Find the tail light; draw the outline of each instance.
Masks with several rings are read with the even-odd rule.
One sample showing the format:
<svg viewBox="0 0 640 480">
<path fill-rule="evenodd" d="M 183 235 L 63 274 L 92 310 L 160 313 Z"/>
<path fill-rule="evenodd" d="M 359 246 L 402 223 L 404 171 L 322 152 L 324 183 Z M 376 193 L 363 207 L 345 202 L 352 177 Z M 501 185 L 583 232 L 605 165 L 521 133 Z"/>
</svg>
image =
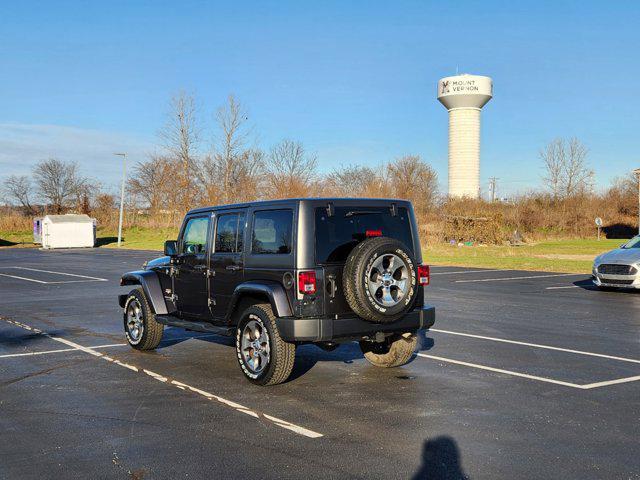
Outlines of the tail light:
<svg viewBox="0 0 640 480">
<path fill-rule="evenodd" d="M 427 265 L 421 265 L 419 266 L 418 267 L 418 283 L 423 286 L 425 286 L 429 285 L 430 281 L 430 267 Z"/>
<path fill-rule="evenodd" d="M 314 271 L 303 271 L 298 273 L 298 289 L 301 294 L 315 294 L 317 289 L 316 275 Z"/>
</svg>

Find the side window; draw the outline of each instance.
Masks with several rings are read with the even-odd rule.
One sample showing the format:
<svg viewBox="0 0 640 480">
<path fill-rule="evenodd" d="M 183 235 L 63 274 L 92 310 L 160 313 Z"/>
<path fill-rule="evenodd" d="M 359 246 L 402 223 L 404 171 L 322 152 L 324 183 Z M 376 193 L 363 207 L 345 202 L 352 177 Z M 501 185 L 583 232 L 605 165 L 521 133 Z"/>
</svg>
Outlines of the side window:
<svg viewBox="0 0 640 480">
<path fill-rule="evenodd" d="M 231 253 L 235 251 L 236 241 L 237 236 L 238 216 L 237 214 L 227 214 L 218 216 L 215 244 L 215 253 Z"/>
<path fill-rule="evenodd" d="M 189 219 L 185 227 L 182 240 L 182 253 L 190 253 L 194 254 L 204 252 L 207 241 L 207 234 L 209 222 L 209 217 L 198 217 Z"/>
<path fill-rule="evenodd" d="M 258 211 L 254 212 L 251 253 L 258 254 L 287 254 L 291 252 L 293 214 L 292 210 L 271 210 L 267 211 Z"/>
</svg>

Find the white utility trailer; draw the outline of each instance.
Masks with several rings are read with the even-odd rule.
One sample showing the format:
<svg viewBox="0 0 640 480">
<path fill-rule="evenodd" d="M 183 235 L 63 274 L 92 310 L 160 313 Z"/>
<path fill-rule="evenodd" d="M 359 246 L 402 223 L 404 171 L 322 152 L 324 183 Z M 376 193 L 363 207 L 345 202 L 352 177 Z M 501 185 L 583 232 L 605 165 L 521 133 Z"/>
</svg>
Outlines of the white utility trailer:
<svg viewBox="0 0 640 480">
<path fill-rule="evenodd" d="M 94 247 L 96 239 L 96 221 L 87 215 L 71 214 L 64 215 L 48 215 L 34 220 L 34 242 L 41 243 L 44 249 L 67 248 L 79 248 Z"/>
</svg>

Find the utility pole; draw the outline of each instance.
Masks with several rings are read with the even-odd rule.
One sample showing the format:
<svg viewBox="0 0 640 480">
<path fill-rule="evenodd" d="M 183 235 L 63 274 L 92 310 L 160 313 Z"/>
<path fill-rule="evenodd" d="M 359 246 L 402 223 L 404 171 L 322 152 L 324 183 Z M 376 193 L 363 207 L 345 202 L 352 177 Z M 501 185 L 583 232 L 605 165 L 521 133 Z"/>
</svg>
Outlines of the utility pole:
<svg viewBox="0 0 640 480">
<path fill-rule="evenodd" d="M 489 181 L 490 185 L 491 199 L 492 204 L 495 200 L 496 188 L 496 183 L 499 178 L 494 177 L 490 177 Z"/>
<path fill-rule="evenodd" d="M 117 243 L 117 247 L 120 248 L 121 244 L 122 234 L 123 216 L 124 200 L 125 182 L 126 176 L 126 153 L 114 153 L 114 155 L 123 157 L 123 173 L 121 187 L 120 209 L 119 216 L 118 239 Z"/>
<path fill-rule="evenodd" d="M 633 171 L 634 175 L 635 173 L 636 178 L 638 181 L 638 232 L 640 236 L 640 168 Z"/>
</svg>

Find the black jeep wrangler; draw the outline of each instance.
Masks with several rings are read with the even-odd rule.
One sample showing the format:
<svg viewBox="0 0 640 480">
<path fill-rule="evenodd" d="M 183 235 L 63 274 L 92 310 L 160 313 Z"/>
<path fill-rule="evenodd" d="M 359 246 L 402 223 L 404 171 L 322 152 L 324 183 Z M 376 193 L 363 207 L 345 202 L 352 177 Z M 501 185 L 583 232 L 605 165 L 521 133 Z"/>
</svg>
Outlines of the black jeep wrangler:
<svg viewBox="0 0 640 480">
<path fill-rule="evenodd" d="M 185 216 L 178 240 L 165 242 L 164 256 L 146 263 L 143 270 L 126 273 L 121 277 L 121 285 L 136 285 L 128 294 L 119 296 L 119 302 L 124 311 L 124 327 L 127 340 L 134 349 L 147 350 L 157 348 L 162 338 L 164 325 L 224 335 L 234 335 L 238 361 L 244 375 L 254 383 L 267 386 L 284 382 L 292 372 L 297 344 L 313 343 L 327 350 L 334 349 L 339 343 L 358 340 L 365 357 L 373 366 L 396 367 L 409 362 L 416 348 L 418 331 L 434 325 L 435 309 L 424 302 L 424 286 L 429 285 L 429 267 L 422 264 L 420 243 L 412 204 L 403 200 L 327 198 L 323 199 L 289 199 L 193 209 Z"/>
</svg>

